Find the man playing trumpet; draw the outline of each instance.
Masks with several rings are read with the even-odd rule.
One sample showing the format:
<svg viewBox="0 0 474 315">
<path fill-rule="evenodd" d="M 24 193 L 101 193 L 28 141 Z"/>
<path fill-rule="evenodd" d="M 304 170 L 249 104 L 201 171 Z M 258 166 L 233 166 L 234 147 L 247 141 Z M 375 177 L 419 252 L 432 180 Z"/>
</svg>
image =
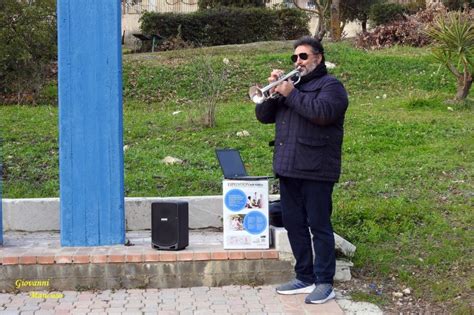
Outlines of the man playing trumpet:
<svg viewBox="0 0 474 315">
<path fill-rule="evenodd" d="M 275 123 L 275 144 L 273 162 L 273 170 L 280 180 L 280 189 L 283 223 L 288 235 L 293 254 L 296 260 L 295 269 L 296 279 L 277 287 L 278 294 L 308 294 L 304 302 L 318 304 L 334 298 L 333 283 L 335 272 L 335 244 L 331 221 L 333 188 L 340 176 L 344 118 L 348 103 L 347 93 L 341 82 L 327 73 L 324 58 L 324 49 L 320 42 L 310 37 L 304 37 L 294 42 L 294 54 L 290 57 L 300 74 L 300 81 L 295 85 L 292 80 L 285 80 L 270 89 L 271 94 L 276 93 L 282 96 L 278 98 L 269 97 L 256 106 L 256 118 L 263 123 Z M 268 79 L 270 83 L 275 82 L 284 74 L 281 70 L 273 70 Z M 312 247 L 315 253 L 314 261 Z"/>
</svg>

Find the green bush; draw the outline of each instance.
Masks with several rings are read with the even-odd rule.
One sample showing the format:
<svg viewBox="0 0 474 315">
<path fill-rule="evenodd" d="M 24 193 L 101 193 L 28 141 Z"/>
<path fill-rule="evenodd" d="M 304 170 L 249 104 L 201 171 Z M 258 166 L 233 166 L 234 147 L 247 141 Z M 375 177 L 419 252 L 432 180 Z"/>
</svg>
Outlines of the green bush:
<svg viewBox="0 0 474 315">
<path fill-rule="evenodd" d="M 309 21 L 309 17 L 305 13 L 299 10 L 284 8 L 277 11 L 276 12 L 279 21 L 278 30 L 279 34 L 285 39 L 295 39 L 303 35 L 303 30 L 307 30 L 307 28 Z"/>
<path fill-rule="evenodd" d="M 199 46 L 208 46 L 245 43 L 272 40 L 281 40 L 292 39 L 309 34 L 308 25 L 309 17 L 304 12 L 294 9 L 271 10 L 262 8 L 241 8 L 222 7 L 214 9 L 204 10 L 189 14 L 158 13 L 150 12 L 145 13 L 140 20 L 142 32 L 148 34 L 158 33 L 166 38 L 174 38 L 180 36 L 183 40 Z"/>
<path fill-rule="evenodd" d="M 425 0 L 416 0 L 412 2 L 410 2 L 404 5 L 406 12 L 406 13 L 410 15 L 415 14 L 418 12 L 426 9 L 426 4 Z"/>
<path fill-rule="evenodd" d="M 377 4 L 371 7 L 369 15 L 369 18 L 376 26 L 389 23 L 390 22 L 398 20 L 403 19 L 404 14 L 406 9 L 402 5 L 395 3 L 380 3 L 382 4 Z"/>
<path fill-rule="evenodd" d="M 56 0 L 40 0 L 34 1 L 30 4 L 24 1 L 10 0 L 1 0 L 0 5 L 0 98 L 4 102 L 32 102 L 38 94 L 47 77 L 51 74 L 51 63 L 57 59 L 56 20 Z"/>
<path fill-rule="evenodd" d="M 474 0 L 467 0 L 469 1 L 463 0 L 442 0 L 443 4 L 450 10 L 458 10 L 463 8 L 464 4 L 465 3 L 467 2 L 470 8 L 473 8 L 474 6 Z"/>
</svg>

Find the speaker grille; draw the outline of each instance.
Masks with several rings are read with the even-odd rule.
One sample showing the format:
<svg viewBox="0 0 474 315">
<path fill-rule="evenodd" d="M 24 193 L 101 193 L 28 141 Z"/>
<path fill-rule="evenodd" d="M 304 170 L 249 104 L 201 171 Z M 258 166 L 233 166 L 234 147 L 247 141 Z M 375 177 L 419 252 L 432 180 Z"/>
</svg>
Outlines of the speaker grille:
<svg viewBox="0 0 474 315">
<path fill-rule="evenodd" d="M 155 221 L 156 225 L 155 229 L 152 231 L 156 233 L 156 238 L 154 237 L 152 238 L 159 240 L 161 246 L 171 246 L 176 244 L 178 240 L 178 214 L 176 206 L 169 206 L 163 207 L 156 213 L 157 217 Z"/>
</svg>

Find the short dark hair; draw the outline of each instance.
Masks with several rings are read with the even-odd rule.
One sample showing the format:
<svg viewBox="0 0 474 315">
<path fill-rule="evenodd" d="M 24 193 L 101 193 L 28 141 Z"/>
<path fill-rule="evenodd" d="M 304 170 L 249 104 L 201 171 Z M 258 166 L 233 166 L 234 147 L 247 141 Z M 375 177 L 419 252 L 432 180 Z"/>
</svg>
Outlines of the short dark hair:
<svg viewBox="0 0 474 315">
<path fill-rule="evenodd" d="M 306 45 L 310 46 L 315 54 L 318 53 L 324 55 L 324 49 L 320 41 L 312 37 L 308 36 L 305 36 L 295 41 L 294 46 L 295 50 L 298 46 L 305 45 Z"/>
</svg>

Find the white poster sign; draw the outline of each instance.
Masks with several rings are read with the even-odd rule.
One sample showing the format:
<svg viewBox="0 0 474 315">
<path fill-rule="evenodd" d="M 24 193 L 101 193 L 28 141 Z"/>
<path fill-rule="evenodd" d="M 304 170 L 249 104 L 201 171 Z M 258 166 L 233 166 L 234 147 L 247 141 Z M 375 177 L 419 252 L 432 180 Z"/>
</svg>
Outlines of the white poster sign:
<svg viewBox="0 0 474 315">
<path fill-rule="evenodd" d="M 223 220 L 224 242 L 224 249 L 269 249 L 269 227 L 268 204 L 268 180 L 223 180 Z"/>
</svg>

